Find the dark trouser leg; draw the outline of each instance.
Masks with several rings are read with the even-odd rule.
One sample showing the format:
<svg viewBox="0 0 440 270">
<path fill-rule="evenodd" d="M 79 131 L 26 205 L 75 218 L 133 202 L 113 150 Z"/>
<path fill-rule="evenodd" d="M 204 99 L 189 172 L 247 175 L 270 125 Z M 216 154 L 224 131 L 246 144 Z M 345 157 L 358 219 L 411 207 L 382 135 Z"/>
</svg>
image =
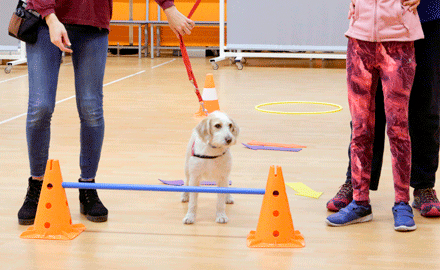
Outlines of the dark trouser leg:
<svg viewBox="0 0 440 270">
<path fill-rule="evenodd" d="M 412 144 L 412 168 L 410 185 L 416 189 L 433 188 L 435 184 L 435 175 L 438 167 L 439 157 L 439 103 L 440 81 L 440 20 L 421 24 L 425 34 L 425 39 L 415 41 L 416 59 L 417 65 L 414 83 L 410 98 L 409 111 L 409 128 Z"/>
</svg>

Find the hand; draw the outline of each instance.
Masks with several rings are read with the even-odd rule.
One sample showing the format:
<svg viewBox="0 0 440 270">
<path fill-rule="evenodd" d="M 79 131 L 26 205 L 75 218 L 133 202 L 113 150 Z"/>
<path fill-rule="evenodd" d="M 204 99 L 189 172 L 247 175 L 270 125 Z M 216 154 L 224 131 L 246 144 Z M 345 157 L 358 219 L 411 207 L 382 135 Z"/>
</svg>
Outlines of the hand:
<svg viewBox="0 0 440 270">
<path fill-rule="evenodd" d="M 403 5 L 405 6 L 409 6 L 409 11 L 412 11 L 415 15 L 417 12 L 417 8 L 420 3 L 420 0 L 401 0 L 403 1 Z"/>
<path fill-rule="evenodd" d="M 51 42 L 58 47 L 61 51 L 66 52 L 72 53 L 73 51 L 67 46 L 71 46 L 70 40 L 69 40 L 67 32 L 64 26 L 58 19 L 54 13 L 51 13 L 45 17 L 46 22 L 49 28 Z"/>
<path fill-rule="evenodd" d="M 194 28 L 195 24 L 194 22 L 186 17 L 181 13 L 179 12 L 175 6 L 172 6 L 168 8 L 164 10 L 164 11 L 166 15 L 171 29 L 176 35 L 179 39 L 179 35 L 191 34 L 191 30 Z"/>
<path fill-rule="evenodd" d="M 353 18 L 354 14 L 354 0 L 352 0 L 350 4 L 350 8 L 348 10 L 348 19 L 351 20 L 349 19 Z"/>
<path fill-rule="evenodd" d="M 355 1 L 357 0 L 352 0 L 350 4 L 348 15 L 348 19 L 350 19 L 354 16 L 355 12 Z"/>
</svg>

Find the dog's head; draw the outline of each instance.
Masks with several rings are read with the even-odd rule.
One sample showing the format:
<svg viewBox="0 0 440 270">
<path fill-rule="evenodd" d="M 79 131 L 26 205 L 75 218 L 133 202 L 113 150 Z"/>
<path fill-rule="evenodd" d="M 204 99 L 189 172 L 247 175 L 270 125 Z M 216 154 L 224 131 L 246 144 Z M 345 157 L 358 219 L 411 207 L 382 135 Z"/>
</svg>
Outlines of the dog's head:
<svg viewBox="0 0 440 270">
<path fill-rule="evenodd" d="M 239 133 L 239 128 L 236 124 L 235 121 L 228 117 L 226 114 L 219 111 L 215 111 L 210 114 L 197 125 L 195 129 L 201 139 L 206 143 L 208 143 L 212 146 L 221 148 L 228 147 L 232 145 L 236 144 L 236 139 Z"/>
</svg>

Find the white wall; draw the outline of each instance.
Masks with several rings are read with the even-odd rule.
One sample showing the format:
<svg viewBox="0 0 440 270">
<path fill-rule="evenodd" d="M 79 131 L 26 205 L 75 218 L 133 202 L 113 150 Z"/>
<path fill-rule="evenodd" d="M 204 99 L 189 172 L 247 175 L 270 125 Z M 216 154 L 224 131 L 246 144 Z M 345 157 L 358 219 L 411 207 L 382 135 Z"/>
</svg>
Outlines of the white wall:
<svg viewBox="0 0 440 270">
<path fill-rule="evenodd" d="M 344 34 L 350 24 L 347 15 L 350 1 L 345 0 L 234 0 L 228 0 L 227 5 L 227 49 L 253 50 L 320 51 L 346 51 L 347 39 Z"/>
<path fill-rule="evenodd" d="M 0 51 L 14 51 L 18 50 L 19 42 L 18 40 L 8 35 L 8 28 L 9 24 L 12 14 L 15 10 L 18 2 L 18 0 L 0 0 Z"/>
</svg>

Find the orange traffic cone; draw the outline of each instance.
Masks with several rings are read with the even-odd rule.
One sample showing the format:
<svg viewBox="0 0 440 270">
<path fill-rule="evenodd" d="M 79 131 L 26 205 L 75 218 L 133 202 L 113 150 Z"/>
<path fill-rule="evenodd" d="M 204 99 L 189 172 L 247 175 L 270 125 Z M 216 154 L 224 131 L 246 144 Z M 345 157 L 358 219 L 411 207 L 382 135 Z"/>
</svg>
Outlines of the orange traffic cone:
<svg viewBox="0 0 440 270">
<path fill-rule="evenodd" d="M 71 240 L 80 234 L 86 227 L 82 224 L 72 224 L 70 213 L 65 191 L 62 185 L 63 180 L 62 179 L 59 162 L 58 160 L 48 160 L 39 201 L 34 225 L 20 235 L 21 238 L 58 240 Z"/>
<path fill-rule="evenodd" d="M 268 179 L 259 219 L 256 231 L 251 231 L 247 238 L 247 247 L 271 247 L 275 248 L 300 247 L 304 247 L 305 243 L 304 238 L 300 232 L 294 230 L 293 224 L 288 201 L 281 167 L 277 166 L 275 173 L 274 166 L 271 165 Z"/>
<path fill-rule="evenodd" d="M 202 94 L 203 104 L 208 113 L 212 113 L 213 111 L 220 110 L 219 105 L 217 94 L 215 87 L 213 76 L 213 74 L 207 74 L 206 77 L 205 82 L 205 86 Z M 199 110 L 196 114 L 196 116 L 206 116 L 206 115 L 203 111 L 203 109 L 201 105 L 199 109 Z"/>
</svg>

